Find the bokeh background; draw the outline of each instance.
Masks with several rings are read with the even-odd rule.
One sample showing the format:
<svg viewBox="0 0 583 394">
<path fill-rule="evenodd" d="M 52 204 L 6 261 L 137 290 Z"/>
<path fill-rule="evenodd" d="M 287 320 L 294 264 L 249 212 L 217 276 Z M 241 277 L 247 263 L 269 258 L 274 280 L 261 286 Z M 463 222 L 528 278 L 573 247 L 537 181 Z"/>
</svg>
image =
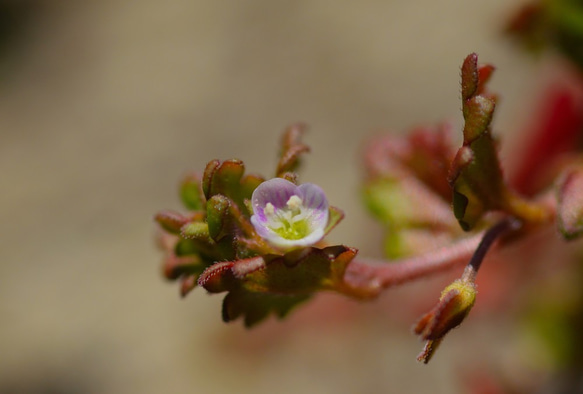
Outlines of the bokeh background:
<svg viewBox="0 0 583 394">
<path fill-rule="evenodd" d="M 164 281 L 160 274 L 161 252 L 156 249 L 153 214 L 163 208 L 180 209 L 177 194 L 178 180 L 190 170 L 201 170 L 210 159 L 242 158 L 251 172 L 272 174 L 280 133 L 291 122 L 304 121 L 311 126 L 305 140 L 313 147 L 302 171 L 302 180 L 319 183 L 327 192 L 331 203 L 345 210 L 347 217 L 330 239 L 360 248 L 362 255 L 381 256 L 380 227 L 368 217 L 359 199 L 360 155 L 365 139 L 381 132 L 402 132 L 413 126 L 449 119 L 460 128 L 459 64 L 469 52 L 478 52 L 482 61 L 494 63 L 498 69 L 490 86 L 503 96 L 496 118 L 496 131 L 502 135 L 529 117 L 523 110 L 536 94 L 543 61 L 535 62 L 501 34 L 505 21 L 522 2 L 449 0 L 276 1 L 124 0 L 77 1 L 3 0 L 0 6 L 0 393 L 378 393 L 464 393 L 461 377 L 468 360 L 502 366 L 511 357 L 507 345 L 516 335 L 493 316 L 477 316 L 448 338 L 433 362 L 425 367 L 414 360 L 423 345 L 409 332 L 416 315 L 433 304 L 439 292 L 425 293 L 422 284 L 387 292 L 380 300 L 364 305 L 332 295 L 323 295 L 282 322 L 270 321 L 250 332 L 237 323 L 225 325 L 220 320 L 221 296 L 207 296 L 200 288 L 181 301 L 177 287 Z"/>
</svg>

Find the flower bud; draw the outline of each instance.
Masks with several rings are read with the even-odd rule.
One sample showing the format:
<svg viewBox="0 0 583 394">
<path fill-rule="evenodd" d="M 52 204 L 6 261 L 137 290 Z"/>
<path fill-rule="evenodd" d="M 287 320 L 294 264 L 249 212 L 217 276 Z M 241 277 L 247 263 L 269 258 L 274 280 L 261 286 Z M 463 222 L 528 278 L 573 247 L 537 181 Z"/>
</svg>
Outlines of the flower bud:
<svg viewBox="0 0 583 394">
<path fill-rule="evenodd" d="M 475 302 L 477 292 L 475 284 L 471 281 L 462 279 L 458 279 L 448 286 L 443 290 L 438 304 L 429 312 L 421 318 L 414 328 L 414 332 L 423 339 L 428 341 L 423 352 L 419 355 L 418 360 L 427 363 L 444 336 L 452 329 L 460 325 L 469 313 Z"/>
</svg>

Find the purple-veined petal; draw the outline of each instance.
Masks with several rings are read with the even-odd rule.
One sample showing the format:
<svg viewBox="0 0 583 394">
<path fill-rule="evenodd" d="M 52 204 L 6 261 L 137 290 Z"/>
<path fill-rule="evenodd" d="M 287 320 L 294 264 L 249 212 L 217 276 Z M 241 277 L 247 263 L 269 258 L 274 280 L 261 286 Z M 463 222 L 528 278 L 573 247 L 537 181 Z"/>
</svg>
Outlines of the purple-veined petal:
<svg viewBox="0 0 583 394">
<path fill-rule="evenodd" d="M 310 183 L 306 183 L 299 186 L 297 188 L 304 203 L 308 207 L 318 210 L 328 210 L 328 202 L 324 192 L 318 185 Z"/>
<path fill-rule="evenodd" d="M 264 209 L 267 203 L 271 203 L 276 208 L 281 208 L 285 207 L 287 202 L 297 189 L 297 186 L 291 182 L 281 178 L 274 178 L 260 184 L 254 191 L 252 195 L 252 203 L 254 214 L 259 216 L 262 221 L 265 220 Z"/>
<path fill-rule="evenodd" d="M 324 192 L 319 186 L 311 183 L 307 183 L 299 186 L 298 188 L 302 195 L 301 196 L 305 206 L 311 209 L 311 217 L 314 222 L 314 227 L 325 227 L 328 221 L 328 217 L 329 213 L 328 208 L 328 202 Z"/>
<path fill-rule="evenodd" d="M 313 245 L 322 239 L 324 235 L 324 230 L 328 221 L 328 204 L 325 194 L 319 186 L 309 183 L 298 186 L 282 178 L 275 178 L 259 184 L 252 196 L 252 205 L 254 213 L 251 218 L 251 222 L 258 234 L 274 246 L 285 250 Z"/>
</svg>

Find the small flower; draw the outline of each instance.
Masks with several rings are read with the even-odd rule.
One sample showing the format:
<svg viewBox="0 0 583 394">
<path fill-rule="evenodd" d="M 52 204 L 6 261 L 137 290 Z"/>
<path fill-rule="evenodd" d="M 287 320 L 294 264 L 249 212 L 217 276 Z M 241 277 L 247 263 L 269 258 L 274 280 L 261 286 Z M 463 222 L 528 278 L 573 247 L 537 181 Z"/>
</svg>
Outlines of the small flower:
<svg viewBox="0 0 583 394">
<path fill-rule="evenodd" d="M 257 233 L 275 247 L 286 250 L 313 245 L 322 239 L 325 234 L 325 229 L 329 219 L 328 202 L 322 189 L 314 184 L 308 183 L 298 186 L 291 182 L 281 178 L 274 178 L 259 185 L 253 193 L 252 198 L 253 215 L 251 217 L 251 221 Z"/>
</svg>

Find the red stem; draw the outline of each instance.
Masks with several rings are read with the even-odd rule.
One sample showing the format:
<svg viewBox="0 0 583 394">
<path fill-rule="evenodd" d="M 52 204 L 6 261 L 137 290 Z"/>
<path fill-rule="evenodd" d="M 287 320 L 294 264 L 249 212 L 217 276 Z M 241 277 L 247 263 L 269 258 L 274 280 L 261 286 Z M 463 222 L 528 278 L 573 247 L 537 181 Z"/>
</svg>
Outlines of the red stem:
<svg viewBox="0 0 583 394">
<path fill-rule="evenodd" d="M 346 286 L 345 292 L 358 298 L 373 298 L 379 295 L 382 290 L 397 285 L 448 270 L 459 265 L 466 264 L 475 251 L 484 235 L 484 232 L 479 232 L 450 245 L 422 255 L 388 262 L 374 259 L 354 259 L 347 268 L 344 278 Z"/>
</svg>

